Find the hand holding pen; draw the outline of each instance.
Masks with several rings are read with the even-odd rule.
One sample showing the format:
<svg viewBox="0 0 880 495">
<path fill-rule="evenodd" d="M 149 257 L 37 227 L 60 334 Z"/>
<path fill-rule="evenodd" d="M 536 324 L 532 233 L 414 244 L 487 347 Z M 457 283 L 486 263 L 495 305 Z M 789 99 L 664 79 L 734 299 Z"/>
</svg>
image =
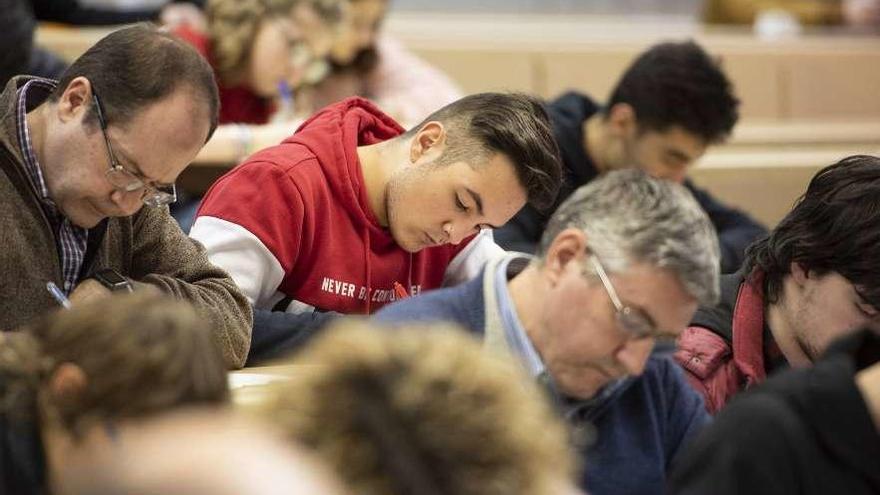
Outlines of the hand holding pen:
<svg viewBox="0 0 880 495">
<path fill-rule="evenodd" d="M 71 302 L 55 283 L 49 280 L 46 285 L 48 291 L 59 304 L 65 309 L 71 309 Z"/>
</svg>

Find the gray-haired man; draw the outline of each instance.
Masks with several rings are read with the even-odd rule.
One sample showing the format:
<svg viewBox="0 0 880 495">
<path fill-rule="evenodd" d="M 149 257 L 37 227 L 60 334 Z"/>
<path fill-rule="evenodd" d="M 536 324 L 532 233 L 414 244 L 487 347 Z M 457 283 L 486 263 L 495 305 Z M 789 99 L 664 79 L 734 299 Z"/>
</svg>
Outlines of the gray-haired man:
<svg viewBox="0 0 880 495">
<path fill-rule="evenodd" d="M 481 335 L 487 346 L 514 355 L 535 378 L 546 382 L 560 410 L 576 427 L 593 424 L 596 440 L 586 453 L 587 467 L 582 486 L 594 495 L 609 493 L 665 493 L 666 471 L 684 443 L 709 420 L 700 398 L 689 388 L 677 366 L 666 357 L 651 353 L 656 340 L 674 340 L 687 324 L 699 304 L 717 300 L 719 292 L 719 250 L 712 224 L 689 193 L 680 185 L 652 178 L 637 170 L 612 172 L 578 190 L 563 203 L 550 220 L 535 258 L 513 253 L 488 263 L 480 277 L 458 287 L 440 290 L 395 303 L 376 315 L 386 322 L 454 321 Z"/>
</svg>

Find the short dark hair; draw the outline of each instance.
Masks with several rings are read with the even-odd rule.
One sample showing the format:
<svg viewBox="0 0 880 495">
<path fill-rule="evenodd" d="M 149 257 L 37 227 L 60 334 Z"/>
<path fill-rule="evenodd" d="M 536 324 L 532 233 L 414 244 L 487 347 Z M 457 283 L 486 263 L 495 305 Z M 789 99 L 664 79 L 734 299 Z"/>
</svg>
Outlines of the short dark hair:
<svg viewBox="0 0 880 495">
<path fill-rule="evenodd" d="M 754 243 L 746 250 L 745 273 L 758 269 L 763 272 L 767 300 L 772 303 L 778 301 L 782 288 L 783 278 L 790 273 L 790 264 L 795 262 L 819 275 L 834 271 L 853 283 L 858 294 L 869 304 L 880 310 L 880 280 L 877 269 L 880 258 L 880 158 L 855 154 L 819 171 L 810 182 L 806 191 L 794 207 L 768 236 Z"/>
<path fill-rule="evenodd" d="M 548 116 L 541 101 L 533 96 L 516 93 L 481 93 L 464 97 L 439 109 L 406 134 L 411 136 L 426 123 L 432 121 L 442 122 L 447 127 L 447 148 L 439 162 L 446 164 L 462 160 L 470 162 L 474 156 L 486 156 L 492 153 L 501 153 L 513 162 L 518 179 L 527 192 L 529 204 L 542 211 L 554 204 L 560 187 L 562 174 L 559 152 Z"/>
<path fill-rule="evenodd" d="M 732 85 L 720 67 L 699 45 L 692 41 L 678 42 L 669 42 L 658 44 L 641 54 L 623 75 L 614 90 L 605 111 L 618 103 L 626 103 L 633 107 L 640 129 L 663 131 L 672 126 L 679 126 L 709 143 L 717 143 L 727 138 L 738 119 L 739 100 L 733 93 Z"/>
<path fill-rule="evenodd" d="M 99 96 L 109 124 L 123 125 L 141 109 L 169 95 L 182 85 L 187 85 L 208 104 L 210 122 L 209 139 L 218 125 L 219 99 L 217 86 L 212 69 L 205 59 L 189 45 L 170 34 L 159 30 L 154 25 L 142 23 L 112 32 L 100 40 L 75 61 L 63 74 L 51 97 L 51 101 L 57 101 L 74 78 L 85 77 L 90 81 L 93 91 Z M 90 124 L 97 126 L 97 114 L 91 108 L 85 120 Z"/>
</svg>

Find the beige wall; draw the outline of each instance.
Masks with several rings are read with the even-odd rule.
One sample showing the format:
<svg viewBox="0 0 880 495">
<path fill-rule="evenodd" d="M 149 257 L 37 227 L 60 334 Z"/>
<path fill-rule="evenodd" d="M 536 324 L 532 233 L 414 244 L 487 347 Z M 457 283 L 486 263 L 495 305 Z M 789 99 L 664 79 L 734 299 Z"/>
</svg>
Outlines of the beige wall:
<svg viewBox="0 0 880 495">
<path fill-rule="evenodd" d="M 393 15 L 387 20 L 387 31 L 402 40 L 412 50 L 452 76 L 466 92 L 516 89 L 550 98 L 570 88 L 580 89 L 603 101 L 625 68 L 639 52 L 660 40 L 694 38 L 722 60 L 742 100 L 742 120 L 729 144 L 713 148 L 692 172 L 694 180 L 725 201 L 742 208 L 771 226 L 776 223 L 803 191 L 814 171 L 844 156 L 858 152 L 880 153 L 880 37 L 857 37 L 817 32 L 798 39 L 768 41 L 754 38 L 748 31 L 710 31 L 691 23 L 644 23 L 622 18 L 460 15 Z M 72 60 L 105 33 L 106 29 L 43 28 L 38 31 L 37 40 Z M 191 168 L 182 179 L 196 189 L 223 171 L 214 163 L 211 167 Z"/>
</svg>

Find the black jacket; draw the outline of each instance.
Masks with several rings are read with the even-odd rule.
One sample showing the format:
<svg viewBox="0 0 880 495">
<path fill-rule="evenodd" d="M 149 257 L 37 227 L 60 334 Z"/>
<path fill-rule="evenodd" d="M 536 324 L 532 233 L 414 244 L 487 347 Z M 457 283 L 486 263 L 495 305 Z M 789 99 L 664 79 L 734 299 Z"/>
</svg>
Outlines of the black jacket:
<svg viewBox="0 0 880 495">
<path fill-rule="evenodd" d="M 867 330 L 838 341 L 812 368 L 788 371 L 737 397 L 717 416 L 715 422 L 699 435 L 675 466 L 670 482 L 670 493 L 677 495 L 792 494 L 843 494 L 852 495 L 880 493 L 880 435 L 854 382 L 855 372 L 880 361 L 880 336 Z"/>
<path fill-rule="evenodd" d="M 155 21 L 159 16 L 161 9 L 139 9 L 127 10 L 93 7 L 86 5 L 81 5 L 78 0 L 31 0 L 31 5 L 37 20 L 48 21 L 78 25 L 107 25 L 126 24 L 144 21 Z M 186 0 L 201 7 L 205 0 Z"/>
<path fill-rule="evenodd" d="M 495 231 L 496 242 L 504 249 L 533 253 L 539 241 L 550 215 L 574 190 L 590 181 L 598 175 L 598 170 L 584 147 L 583 123 L 600 110 L 597 104 L 585 95 L 574 92 L 568 92 L 546 106 L 563 161 L 564 179 L 557 201 L 547 213 L 540 213 L 528 204 L 503 227 Z M 689 180 L 684 183 L 709 217 L 717 231 L 721 250 L 721 267 L 724 274 L 737 270 L 742 263 L 745 249 L 753 241 L 766 233 L 766 229 L 743 212 L 726 206 L 711 197 L 709 193 L 694 186 Z"/>
<path fill-rule="evenodd" d="M 21 415 L 0 410 L 0 494 L 19 495 L 38 495 L 46 492 L 45 457 L 41 439 L 36 422 Z M 4 380 L 0 376 L 0 397 L 6 393 Z"/>
</svg>

